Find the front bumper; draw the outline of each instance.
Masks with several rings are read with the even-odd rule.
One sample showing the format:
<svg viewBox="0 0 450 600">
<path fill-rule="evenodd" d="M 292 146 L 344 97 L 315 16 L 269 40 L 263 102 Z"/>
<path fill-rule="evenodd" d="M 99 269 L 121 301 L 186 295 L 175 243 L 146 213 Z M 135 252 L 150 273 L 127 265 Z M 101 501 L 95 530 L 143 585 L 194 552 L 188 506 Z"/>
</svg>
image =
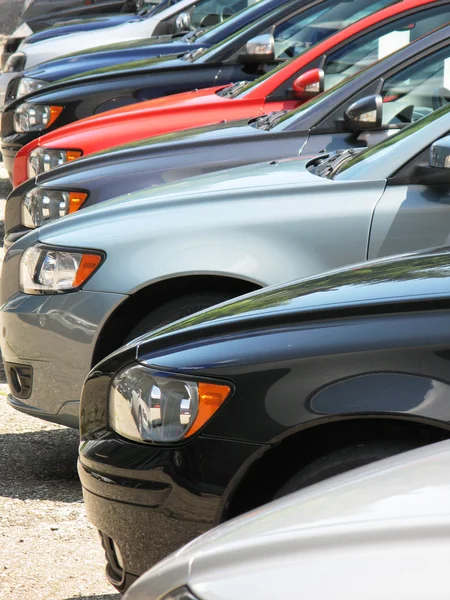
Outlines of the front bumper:
<svg viewBox="0 0 450 600">
<path fill-rule="evenodd" d="M 45 296 L 28 295 L 18 292 L 8 297 L 2 306 L 0 315 L 1 349 L 12 394 L 9 400 L 11 406 L 25 413 L 50 421 L 74 427 L 78 426 L 78 409 L 83 382 L 90 369 L 99 328 L 108 316 L 124 297 L 118 294 L 79 291 L 74 293 Z M 24 394 L 11 376 L 10 364 L 17 370 L 22 368 L 31 375 L 30 389 Z M 6 261 L 2 273 L 2 293 L 4 288 L 3 280 L 15 275 L 10 273 L 9 262 L 15 261 Z"/>
<path fill-rule="evenodd" d="M 124 582 L 140 575 L 156 563 L 220 521 L 222 509 L 242 466 L 251 464 L 253 457 L 259 456 L 263 445 L 199 436 L 180 447 L 171 448 L 145 445 L 127 441 L 110 430 L 104 430 L 96 439 L 82 442 L 78 469 L 88 518 L 102 534 L 104 546 L 109 546 L 107 576 L 111 583 L 120 589 L 124 587 Z M 121 561 L 114 560 L 114 547 L 119 549 Z"/>
</svg>

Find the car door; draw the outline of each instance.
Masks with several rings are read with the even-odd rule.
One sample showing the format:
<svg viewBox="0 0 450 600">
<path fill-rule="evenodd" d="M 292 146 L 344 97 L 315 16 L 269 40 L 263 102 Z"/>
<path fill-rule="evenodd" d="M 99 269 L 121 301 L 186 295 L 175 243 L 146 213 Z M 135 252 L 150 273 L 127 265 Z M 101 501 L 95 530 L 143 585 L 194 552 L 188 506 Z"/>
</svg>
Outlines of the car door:
<svg viewBox="0 0 450 600">
<path fill-rule="evenodd" d="M 368 251 L 368 259 L 374 259 L 401 253 L 410 252 L 436 247 L 450 246 L 450 170 L 448 174 L 448 185 L 445 181 L 447 169 L 442 169 L 442 176 L 439 183 L 432 183 L 419 175 L 429 163 L 431 146 L 428 146 L 389 178 L 383 194 L 375 206 L 369 240 Z"/>
</svg>

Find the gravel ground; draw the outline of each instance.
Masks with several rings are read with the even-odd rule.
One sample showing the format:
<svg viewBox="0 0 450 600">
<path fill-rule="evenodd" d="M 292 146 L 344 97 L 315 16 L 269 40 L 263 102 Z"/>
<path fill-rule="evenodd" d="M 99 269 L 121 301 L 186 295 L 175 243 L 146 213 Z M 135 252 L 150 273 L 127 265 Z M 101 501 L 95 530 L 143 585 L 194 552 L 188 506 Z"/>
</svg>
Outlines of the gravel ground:
<svg viewBox="0 0 450 600">
<path fill-rule="evenodd" d="M 76 471 L 78 436 L 76 431 L 43 422 L 15 411 L 6 404 L 7 389 L 3 368 L 0 362 L 0 599 L 15 600 L 116 600 L 120 597 L 107 582 L 104 575 L 104 557 L 96 530 L 87 521 L 84 510 L 81 488 Z M 0 0 L 0 33 L 9 33 L 14 29 L 21 6 L 20 0 Z M 11 188 L 0 154 L 0 264 L 3 258 L 3 218 L 5 199 Z"/>
</svg>

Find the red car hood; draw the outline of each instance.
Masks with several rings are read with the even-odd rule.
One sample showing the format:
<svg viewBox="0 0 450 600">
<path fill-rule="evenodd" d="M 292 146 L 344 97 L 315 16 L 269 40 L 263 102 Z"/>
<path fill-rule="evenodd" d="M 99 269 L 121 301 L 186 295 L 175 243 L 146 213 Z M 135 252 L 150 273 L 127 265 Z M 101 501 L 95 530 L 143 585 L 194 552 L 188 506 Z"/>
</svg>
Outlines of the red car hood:
<svg viewBox="0 0 450 600">
<path fill-rule="evenodd" d="M 49 148 L 81 150 L 86 155 L 138 140 L 195 127 L 219 123 L 225 118 L 230 121 L 254 117 L 262 114 L 267 110 L 278 110 L 282 103 L 276 102 L 265 106 L 265 98 L 256 97 L 239 99 L 232 99 L 220 96 L 216 92 L 227 86 L 219 86 L 151 100 L 107 112 L 83 119 L 55 130 L 24 146 L 17 154 L 14 165 L 13 184 L 17 186 L 28 178 L 27 171 L 27 163 L 30 152 L 38 146 Z"/>
</svg>

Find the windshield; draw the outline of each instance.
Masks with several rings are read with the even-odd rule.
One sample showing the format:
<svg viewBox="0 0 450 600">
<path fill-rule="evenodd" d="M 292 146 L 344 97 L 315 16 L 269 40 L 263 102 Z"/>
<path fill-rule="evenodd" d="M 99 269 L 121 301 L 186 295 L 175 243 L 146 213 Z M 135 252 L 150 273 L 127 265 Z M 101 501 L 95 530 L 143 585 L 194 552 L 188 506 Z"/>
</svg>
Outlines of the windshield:
<svg viewBox="0 0 450 600">
<path fill-rule="evenodd" d="M 275 59 L 281 64 L 253 82 L 249 82 L 240 92 L 239 97 L 243 97 L 256 87 L 265 81 L 277 72 L 285 67 L 287 59 L 295 60 L 314 45 L 321 42 L 338 31 L 365 17 L 390 5 L 395 4 L 400 0 L 378 0 L 368 5 L 366 0 L 324 0 L 318 4 L 289 17 L 274 27 L 273 33 L 275 44 Z M 211 47 L 210 52 L 215 50 Z"/>
<path fill-rule="evenodd" d="M 370 164 L 374 159 L 379 160 L 387 159 L 387 155 L 392 152 L 391 147 L 396 145 L 405 147 L 404 142 L 418 133 L 421 132 L 433 123 L 446 115 L 450 115 L 450 104 L 439 109 L 427 116 L 406 127 L 394 136 L 385 140 L 371 148 L 365 150 L 349 160 L 344 162 L 329 178 L 334 179 L 346 172 L 346 176 L 343 179 L 349 178 L 358 179 L 360 175 L 364 178 L 364 173 L 370 171 Z M 448 134 L 445 129 L 438 137 L 443 137 Z M 426 147 L 427 141 L 424 137 L 424 143 Z M 444 122 L 448 124 L 448 119 Z"/>
</svg>

